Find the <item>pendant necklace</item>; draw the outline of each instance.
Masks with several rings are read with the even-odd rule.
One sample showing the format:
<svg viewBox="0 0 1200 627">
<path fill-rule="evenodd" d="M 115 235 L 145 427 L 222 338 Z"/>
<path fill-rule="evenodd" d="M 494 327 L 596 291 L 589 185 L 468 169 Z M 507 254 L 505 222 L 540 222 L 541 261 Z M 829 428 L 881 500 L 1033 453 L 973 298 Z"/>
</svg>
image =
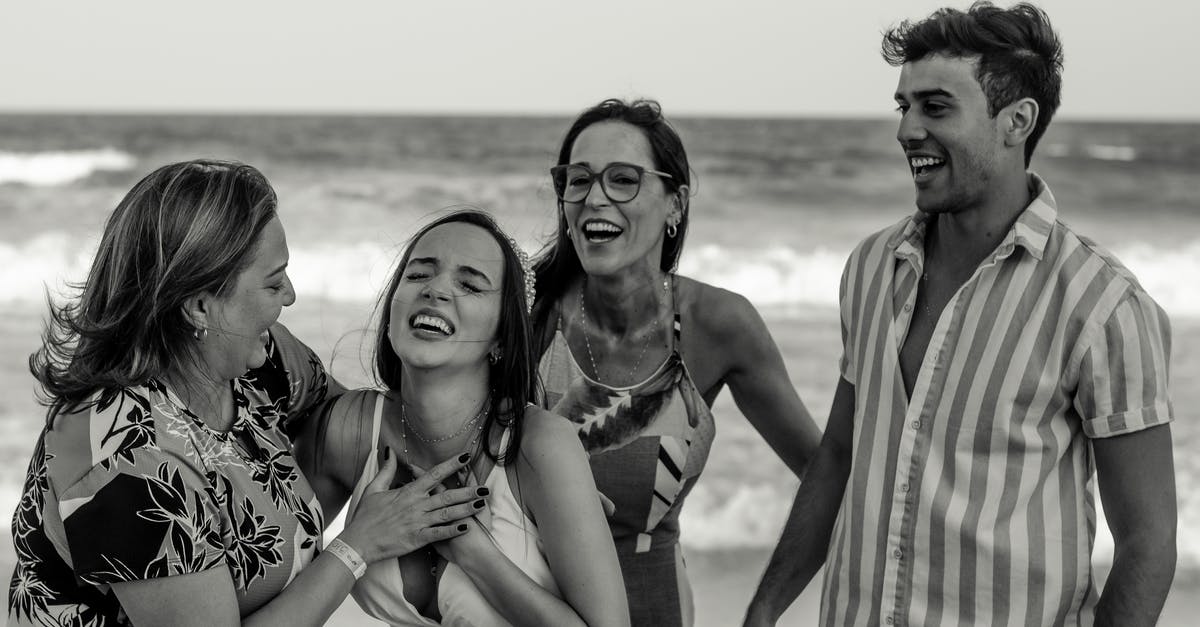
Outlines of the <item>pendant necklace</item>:
<svg viewBox="0 0 1200 627">
<path fill-rule="evenodd" d="M 586 286 L 586 276 L 579 292 L 579 303 L 581 314 L 581 323 L 586 349 L 595 379 L 600 381 L 600 373 L 593 352 L 587 327 L 587 314 L 584 302 L 584 293 Z M 660 317 L 655 310 L 653 322 L 636 360 L 626 376 L 628 380 L 634 381 L 640 365 L 655 334 L 660 324 Z M 669 279 L 664 277 L 663 282 L 664 294 L 669 293 Z"/>
</svg>

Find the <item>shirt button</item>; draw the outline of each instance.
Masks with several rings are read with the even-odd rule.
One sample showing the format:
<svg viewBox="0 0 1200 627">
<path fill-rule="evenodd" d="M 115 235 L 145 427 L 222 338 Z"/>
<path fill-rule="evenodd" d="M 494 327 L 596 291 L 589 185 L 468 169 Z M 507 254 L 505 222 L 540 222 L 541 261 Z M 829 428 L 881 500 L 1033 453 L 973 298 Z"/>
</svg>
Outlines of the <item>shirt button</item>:
<svg viewBox="0 0 1200 627">
<path fill-rule="evenodd" d="M 902 492 L 908 492 L 909 488 L 908 484 L 901 484 L 898 489 Z"/>
<path fill-rule="evenodd" d="M 890 625 L 894 624 L 894 620 L 893 617 L 889 616 L 885 619 L 886 624 Z"/>
<path fill-rule="evenodd" d="M 906 312 L 911 311 L 912 307 L 912 305 L 906 303 L 903 308 L 904 311 Z"/>
<path fill-rule="evenodd" d="M 915 420 L 910 423 L 911 428 L 915 430 L 919 430 L 921 426 L 921 422 Z"/>
<path fill-rule="evenodd" d="M 898 559 L 902 558 L 902 551 L 899 549 L 895 549 L 893 553 L 893 556 Z"/>
</svg>

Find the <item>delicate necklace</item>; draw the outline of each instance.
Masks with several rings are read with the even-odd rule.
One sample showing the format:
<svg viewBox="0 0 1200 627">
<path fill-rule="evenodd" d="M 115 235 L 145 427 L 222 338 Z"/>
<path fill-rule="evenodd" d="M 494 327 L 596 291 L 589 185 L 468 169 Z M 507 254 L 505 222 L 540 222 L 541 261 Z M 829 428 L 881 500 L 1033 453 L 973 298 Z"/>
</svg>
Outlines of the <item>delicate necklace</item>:
<svg viewBox="0 0 1200 627">
<path fill-rule="evenodd" d="M 464 452 L 473 451 L 481 435 L 484 424 L 478 422 L 486 413 L 490 405 L 490 396 L 485 401 L 479 413 L 465 421 L 462 427 L 452 435 L 440 438 L 426 439 L 414 428 L 407 423 L 406 403 L 401 398 L 401 424 L 402 454 L 403 461 L 411 465 L 412 463 L 407 444 L 407 434 L 409 430 L 421 441 L 427 444 L 446 441 L 455 438 L 468 430 L 470 426 L 479 423 L 475 428 L 475 433 L 463 450 Z M 423 550 L 433 564 L 430 568 L 430 572 L 436 582 L 438 574 L 439 557 L 432 546 L 428 546 Z M 461 484 L 466 485 L 465 480 L 459 480 Z"/>
<path fill-rule="evenodd" d="M 429 444 L 444 442 L 455 438 L 461 435 L 478 422 L 486 413 L 489 407 L 489 403 L 485 400 L 480 411 L 472 417 L 464 421 L 458 430 L 451 434 L 443 437 L 428 438 L 421 434 L 420 431 L 413 427 L 408 427 L 417 438 L 419 440 L 424 443 Z M 406 414 L 406 404 L 401 399 L 402 417 L 402 423 L 407 425 Z"/>
<path fill-rule="evenodd" d="M 584 303 L 584 293 L 586 286 L 586 276 L 580 290 L 579 302 L 581 313 L 581 324 L 585 341 L 585 345 L 595 378 L 599 381 L 600 375 L 590 342 L 587 326 L 587 315 Z M 659 316 L 656 310 L 651 328 L 635 362 L 627 375 L 628 380 L 633 381 L 643 359 L 659 325 Z M 664 293 L 669 293 L 669 279 L 663 278 Z"/>
</svg>

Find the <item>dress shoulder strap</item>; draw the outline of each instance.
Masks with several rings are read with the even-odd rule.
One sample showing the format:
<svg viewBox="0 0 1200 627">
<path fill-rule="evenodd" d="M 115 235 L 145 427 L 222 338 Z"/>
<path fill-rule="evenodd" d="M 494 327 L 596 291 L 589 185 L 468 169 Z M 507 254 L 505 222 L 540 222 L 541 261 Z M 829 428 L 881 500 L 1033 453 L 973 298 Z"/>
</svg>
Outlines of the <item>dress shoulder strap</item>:
<svg viewBox="0 0 1200 627">
<path fill-rule="evenodd" d="M 373 413 L 371 443 L 371 451 L 370 458 L 376 457 L 378 447 L 385 397 L 385 393 L 376 391 L 376 400 Z"/>
<path fill-rule="evenodd" d="M 678 350 L 681 340 L 681 333 L 682 329 L 681 316 L 678 306 L 678 276 L 673 273 L 668 276 L 670 276 L 673 317 L 673 339 L 675 343 L 675 349 Z"/>
</svg>

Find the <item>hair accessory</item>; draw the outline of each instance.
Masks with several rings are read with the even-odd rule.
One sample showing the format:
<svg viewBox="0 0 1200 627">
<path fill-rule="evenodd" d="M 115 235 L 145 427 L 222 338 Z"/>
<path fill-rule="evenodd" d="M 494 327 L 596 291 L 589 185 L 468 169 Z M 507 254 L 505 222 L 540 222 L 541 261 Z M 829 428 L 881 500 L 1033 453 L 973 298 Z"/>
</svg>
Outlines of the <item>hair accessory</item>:
<svg viewBox="0 0 1200 627">
<path fill-rule="evenodd" d="M 535 281 L 531 257 L 517 243 L 513 238 L 509 237 L 508 241 L 519 261 L 523 274 L 527 313 L 531 311 L 533 306 L 536 294 Z"/>
<path fill-rule="evenodd" d="M 367 565 L 357 550 L 339 538 L 334 538 L 328 545 L 325 550 L 334 556 L 339 560 L 349 569 L 356 580 L 360 579 L 366 572 Z"/>
</svg>

